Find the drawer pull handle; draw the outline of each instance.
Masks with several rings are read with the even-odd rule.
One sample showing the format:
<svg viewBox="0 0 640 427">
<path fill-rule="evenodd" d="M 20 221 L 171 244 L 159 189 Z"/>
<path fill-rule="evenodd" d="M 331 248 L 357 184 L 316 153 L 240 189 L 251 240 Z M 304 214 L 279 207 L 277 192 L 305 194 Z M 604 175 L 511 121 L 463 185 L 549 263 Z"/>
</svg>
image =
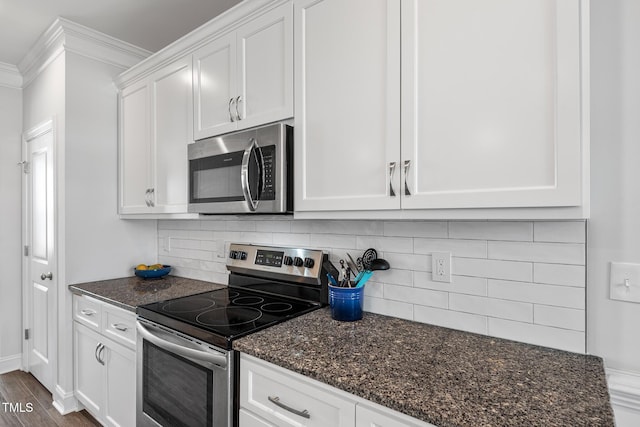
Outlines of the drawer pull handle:
<svg viewBox="0 0 640 427">
<path fill-rule="evenodd" d="M 310 414 L 307 409 L 300 411 L 292 408 L 280 402 L 280 398 L 276 396 L 277 397 L 268 396 L 268 400 L 280 407 L 296 415 L 300 416 L 304 418 L 310 419 Z"/>
<path fill-rule="evenodd" d="M 96 312 L 96 311 L 89 309 L 83 309 L 80 311 L 82 315 L 88 316 L 92 316 L 97 313 Z"/>
<path fill-rule="evenodd" d="M 125 332 L 129 329 L 128 327 L 122 324 L 118 323 L 114 323 L 110 325 L 112 326 L 111 327 L 120 331 Z"/>
</svg>

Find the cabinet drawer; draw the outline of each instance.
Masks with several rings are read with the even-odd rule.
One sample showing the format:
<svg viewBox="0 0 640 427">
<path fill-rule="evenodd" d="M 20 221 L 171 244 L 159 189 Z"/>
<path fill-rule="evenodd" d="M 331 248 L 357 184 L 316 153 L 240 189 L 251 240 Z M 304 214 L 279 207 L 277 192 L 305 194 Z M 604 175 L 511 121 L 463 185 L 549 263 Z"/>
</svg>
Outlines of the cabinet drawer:
<svg viewBox="0 0 640 427">
<path fill-rule="evenodd" d="M 99 301 L 85 295 L 73 295 L 73 305 L 74 319 L 83 324 L 99 332 L 101 326 L 102 310 L 102 303 Z"/>
<path fill-rule="evenodd" d="M 353 426 L 355 422 L 355 401 L 332 392 L 324 384 L 250 357 L 243 356 L 241 363 L 241 382 L 240 403 L 241 407 L 278 426 L 331 426 L 342 427 Z"/>
<path fill-rule="evenodd" d="M 105 304 L 103 307 L 103 313 L 102 318 L 103 320 L 102 333 L 106 336 L 130 348 L 135 349 L 136 341 L 135 314 L 111 305 Z"/>
</svg>

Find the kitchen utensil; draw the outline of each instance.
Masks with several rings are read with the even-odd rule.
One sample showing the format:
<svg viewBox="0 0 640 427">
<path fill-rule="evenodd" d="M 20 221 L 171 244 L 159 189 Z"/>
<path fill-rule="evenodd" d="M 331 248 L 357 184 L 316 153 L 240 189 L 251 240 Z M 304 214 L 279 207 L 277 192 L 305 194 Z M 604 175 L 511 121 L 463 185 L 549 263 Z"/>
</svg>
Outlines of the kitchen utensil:
<svg viewBox="0 0 640 427">
<path fill-rule="evenodd" d="M 329 281 L 332 286 L 339 286 L 339 285 L 335 278 L 329 273 L 327 273 L 327 276 Z"/>
<path fill-rule="evenodd" d="M 373 260 L 370 265 L 370 270 L 374 271 L 381 270 L 388 270 L 390 267 L 389 263 L 385 260 L 380 258 L 376 258 L 378 259 Z"/>
<path fill-rule="evenodd" d="M 359 279 L 357 279 L 355 283 L 356 283 L 355 288 L 360 288 L 364 286 L 366 282 L 370 279 L 373 274 L 373 271 L 369 270 L 367 270 L 362 272 L 362 277 L 361 275 Z"/>
<path fill-rule="evenodd" d="M 361 267 L 360 269 L 356 262 L 353 258 L 349 253 L 347 253 L 348 261 L 348 263 L 353 272 L 359 272 L 363 269 Z"/>
<path fill-rule="evenodd" d="M 356 261 L 356 265 L 357 265 L 359 271 L 364 271 L 365 269 L 363 263 L 362 257 L 358 257 Z"/>
<path fill-rule="evenodd" d="M 372 269 L 370 267 L 372 261 L 376 259 L 377 259 L 377 251 L 373 248 L 369 248 L 363 253 L 362 260 L 363 265 L 364 269 L 368 270 Z"/>
</svg>

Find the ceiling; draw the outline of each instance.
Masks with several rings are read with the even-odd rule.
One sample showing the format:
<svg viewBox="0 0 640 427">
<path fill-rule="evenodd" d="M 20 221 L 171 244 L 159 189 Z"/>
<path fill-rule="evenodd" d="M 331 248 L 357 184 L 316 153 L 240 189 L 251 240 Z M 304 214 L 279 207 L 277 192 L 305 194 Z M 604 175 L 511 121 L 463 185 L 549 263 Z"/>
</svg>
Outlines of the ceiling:
<svg viewBox="0 0 640 427">
<path fill-rule="evenodd" d="M 0 62 L 16 65 L 20 62 L 39 37 L 54 21 L 57 17 L 62 17 L 153 52 L 157 51 L 233 6 L 242 0 L 0 0 Z"/>
</svg>

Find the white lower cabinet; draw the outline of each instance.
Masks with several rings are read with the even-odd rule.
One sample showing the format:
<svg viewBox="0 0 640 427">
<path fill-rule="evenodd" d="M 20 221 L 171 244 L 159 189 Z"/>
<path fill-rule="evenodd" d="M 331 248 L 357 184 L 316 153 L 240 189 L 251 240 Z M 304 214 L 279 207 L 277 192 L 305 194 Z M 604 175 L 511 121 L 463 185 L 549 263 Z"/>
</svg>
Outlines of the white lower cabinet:
<svg viewBox="0 0 640 427">
<path fill-rule="evenodd" d="M 239 423 L 240 427 L 328 426 L 343 427 L 365 426 L 392 427 L 402 426 L 415 427 L 428 427 L 432 425 L 365 400 L 356 396 L 251 356 L 242 353 L 240 368 L 240 410 Z"/>
<path fill-rule="evenodd" d="M 135 379 L 136 373 L 135 334 L 134 324 L 135 314 L 87 297 L 74 296 L 74 304 L 79 310 L 74 315 L 74 383 L 75 396 L 95 418 L 104 425 L 126 427 L 135 425 L 136 409 Z M 95 315 L 102 313 L 102 321 L 93 327 L 79 321 L 81 310 L 88 311 L 80 307 L 86 306 L 88 301 L 96 304 Z"/>
</svg>

